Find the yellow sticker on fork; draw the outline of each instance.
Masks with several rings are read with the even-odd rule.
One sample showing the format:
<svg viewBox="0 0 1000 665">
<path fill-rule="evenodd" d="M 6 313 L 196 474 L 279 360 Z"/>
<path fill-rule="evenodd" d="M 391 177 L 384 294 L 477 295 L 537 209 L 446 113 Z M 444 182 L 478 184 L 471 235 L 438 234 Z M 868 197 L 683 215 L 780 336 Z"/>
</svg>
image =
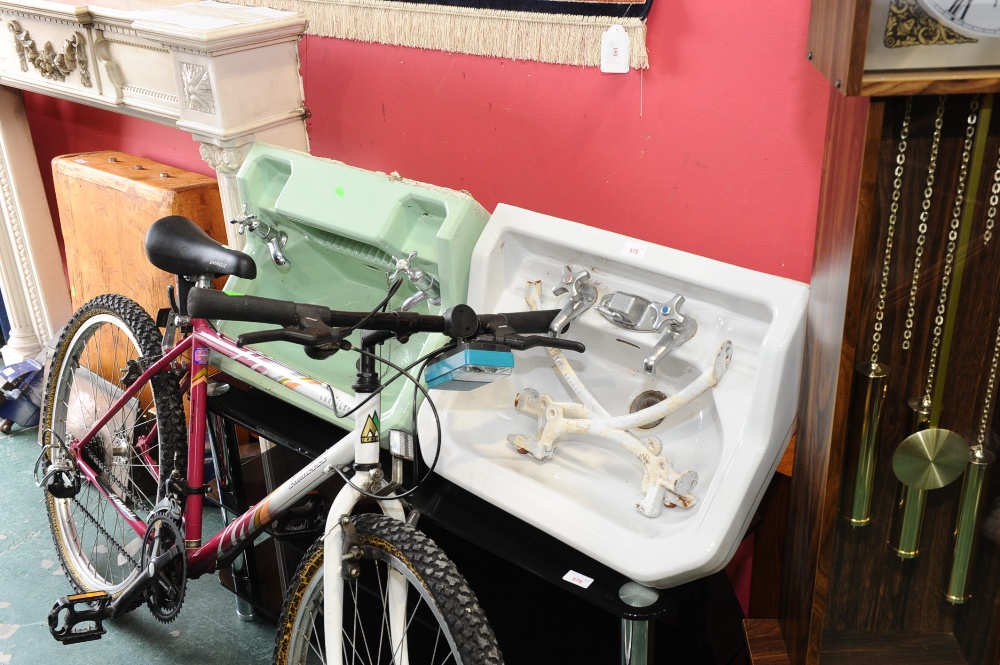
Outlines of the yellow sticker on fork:
<svg viewBox="0 0 1000 665">
<path fill-rule="evenodd" d="M 360 443 L 378 443 L 380 438 L 379 434 L 378 419 L 372 415 L 369 415 L 361 432 L 360 439 Z"/>
</svg>

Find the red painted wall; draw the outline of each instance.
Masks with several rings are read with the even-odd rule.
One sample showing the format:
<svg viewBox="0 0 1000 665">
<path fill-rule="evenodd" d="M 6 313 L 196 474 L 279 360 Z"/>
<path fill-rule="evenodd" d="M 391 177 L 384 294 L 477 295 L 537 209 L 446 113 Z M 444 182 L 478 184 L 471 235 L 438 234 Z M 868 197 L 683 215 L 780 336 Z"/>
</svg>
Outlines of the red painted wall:
<svg viewBox="0 0 1000 665">
<path fill-rule="evenodd" d="M 775 274 L 809 281 L 825 126 L 827 84 L 805 58 L 809 3 L 780 0 L 658 0 L 648 20 L 649 71 L 607 76 L 593 69 L 486 58 L 309 37 L 300 46 L 312 153 L 366 168 L 398 172 L 406 177 L 468 191 L 490 211 L 501 201 Z M 26 106 L 44 174 L 55 155 L 86 150 L 116 149 L 210 174 L 188 133 L 26 93 Z"/>
<path fill-rule="evenodd" d="M 486 58 L 309 37 L 300 45 L 312 153 L 442 186 L 467 190 L 490 211 L 501 201 L 774 274 L 808 282 L 811 267 L 829 85 L 805 60 L 809 3 L 780 0 L 657 0 L 647 23 L 650 70 L 605 76 L 593 69 Z M 189 133 L 28 93 L 24 101 L 53 212 L 50 159 L 69 152 L 115 149 L 211 175 Z M 729 566 L 744 607 L 748 593 L 747 557 L 740 556 Z"/>
</svg>

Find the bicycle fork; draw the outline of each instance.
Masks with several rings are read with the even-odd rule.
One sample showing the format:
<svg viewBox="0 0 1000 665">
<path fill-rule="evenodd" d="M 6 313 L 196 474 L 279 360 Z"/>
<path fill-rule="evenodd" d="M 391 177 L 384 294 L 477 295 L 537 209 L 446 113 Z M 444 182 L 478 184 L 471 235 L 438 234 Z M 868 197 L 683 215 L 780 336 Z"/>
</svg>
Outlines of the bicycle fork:
<svg viewBox="0 0 1000 665">
<path fill-rule="evenodd" d="M 361 490 L 372 494 L 382 486 L 383 476 L 379 463 L 380 437 L 380 396 L 376 395 L 355 413 L 355 431 L 360 433 L 356 440 L 354 476 L 338 493 L 329 511 L 324 536 L 324 607 L 325 645 L 328 663 L 340 663 L 344 652 L 344 618 L 345 580 L 356 580 L 360 575 L 360 561 L 363 555 L 362 546 L 353 525 L 350 515 L 362 496 Z M 390 570 L 388 582 L 389 629 L 398 650 L 394 662 L 404 665 L 408 662 L 405 636 L 406 582 L 400 573 Z M 379 501 L 383 514 L 404 522 L 406 517 L 401 502 L 394 499 Z M 364 383 L 364 355 L 358 384 Z M 364 388 L 356 384 L 355 388 L 360 394 Z"/>
<path fill-rule="evenodd" d="M 344 650 L 344 614 L 345 580 L 356 580 L 360 574 L 361 545 L 349 514 L 362 495 L 350 486 L 346 486 L 335 499 L 328 516 L 327 527 L 324 537 L 324 615 L 326 652 L 329 663 L 339 663 Z M 408 662 L 406 653 L 405 630 L 406 583 L 401 574 L 390 570 L 388 583 L 389 625 L 394 644 L 398 644 L 399 656 L 394 662 L 404 664 Z M 391 500 L 380 502 L 383 512 L 388 516 L 401 521 L 405 520 L 405 514 L 400 501 Z M 379 481 L 380 476 L 376 471 L 366 471 L 355 475 L 354 479 L 366 488 Z"/>
</svg>

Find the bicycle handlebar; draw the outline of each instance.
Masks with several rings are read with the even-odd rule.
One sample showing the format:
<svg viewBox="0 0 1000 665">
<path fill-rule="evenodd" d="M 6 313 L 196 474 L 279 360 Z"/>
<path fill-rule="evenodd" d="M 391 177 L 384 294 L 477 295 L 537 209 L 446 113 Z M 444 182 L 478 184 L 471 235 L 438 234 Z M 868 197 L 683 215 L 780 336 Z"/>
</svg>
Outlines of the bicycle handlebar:
<svg viewBox="0 0 1000 665">
<path fill-rule="evenodd" d="M 321 305 L 303 304 L 257 296 L 231 295 L 211 289 L 193 288 L 188 296 L 187 309 L 190 316 L 205 319 L 221 319 L 280 325 L 283 329 L 252 332 L 241 335 L 240 344 L 285 341 L 310 346 L 337 344 L 359 324 L 366 330 L 391 332 L 398 336 L 407 336 L 422 332 L 442 333 L 454 339 L 466 339 L 485 335 L 497 342 L 519 350 L 536 346 L 550 346 L 582 352 L 586 349 L 581 343 L 560 338 L 523 336 L 532 333 L 545 333 L 559 310 L 548 310 L 478 315 L 467 305 L 455 305 L 440 315 L 430 315 L 411 312 L 354 312 L 334 310 Z"/>
</svg>

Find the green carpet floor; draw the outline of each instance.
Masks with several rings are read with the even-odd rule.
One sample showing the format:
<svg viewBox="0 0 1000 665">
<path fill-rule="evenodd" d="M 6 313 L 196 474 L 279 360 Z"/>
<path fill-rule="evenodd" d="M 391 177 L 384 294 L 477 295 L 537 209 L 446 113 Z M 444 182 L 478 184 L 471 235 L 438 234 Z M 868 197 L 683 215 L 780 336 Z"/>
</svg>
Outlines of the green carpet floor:
<svg viewBox="0 0 1000 665">
<path fill-rule="evenodd" d="M 73 645 L 61 645 L 50 636 L 46 619 L 55 600 L 73 591 L 61 569 L 47 523 L 42 491 L 34 486 L 32 469 L 39 450 L 35 428 L 0 436 L 0 665 L 55 665 L 82 663 L 149 665 L 177 663 L 226 665 L 234 662 L 247 665 L 271 663 L 275 626 L 265 621 L 243 622 L 235 615 L 235 597 L 221 585 L 214 575 L 191 581 L 178 619 L 168 624 L 159 623 L 143 606 L 124 617 L 104 623 L 108 632 L 101 640 Z"/>
</svg>

